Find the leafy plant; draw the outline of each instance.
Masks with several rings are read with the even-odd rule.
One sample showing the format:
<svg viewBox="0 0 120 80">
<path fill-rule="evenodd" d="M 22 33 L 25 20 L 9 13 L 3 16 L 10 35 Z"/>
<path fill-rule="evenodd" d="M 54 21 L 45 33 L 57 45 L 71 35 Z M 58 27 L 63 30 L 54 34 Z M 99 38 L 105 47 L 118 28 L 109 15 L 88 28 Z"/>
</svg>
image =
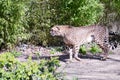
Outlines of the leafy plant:
<svg viewBox="0 0 120 80">
<path fill-rule="evenodd" d="M 51 14 L 50 16 L 50 10 L 49 5 L 50 7 L 49 0 L 31 0 L 28 5 L 28 9 L 29 8 L 27 12 L 25 13 L 27 14 L 26 17 L 28 24 L 29 28 L 27 30 L 29 34 L 30 32 L 31 36 L 31 37 L 29 41 L 34 44 L 38 45 L 39 44 L 45 46 L 48 44 L 50 34 L 49 36 L 49 29 L 51 25 L 49 24 L 51 24 L 50 19 Z"/>
<path fill-rule="evenodd" d="M 58 62 L 57 58 L 52 58 L 49 60 L 43 60 L 39 62 L 33 61 L 32 62 L 31 57 L 27 60 L 29 61 L 23 62 L 21 62 L 16 59 L 12 53 L 8 52 L 1 54 L 0 57 L 0 80 L 57 80 L 58 78 L 57 73 L 55 73 L 56 68 L 59 66 L 59 60 Z"/>
<path fill-rule="evenodd" d="M 83 54 L 86 54 L 87 53 L 87 49 L 85 45 L 82 45 L 80 48 L 79 52 Z"/>
<path fill-rule="evenodd" d="M 53 19 L 55 23 L 56 21 L 54 20 L 57 20 L 58 25 L 59 24 L 67 24 L 77 26 L 85 25 L 89 25 L 94 24 L 98 22 L 100 17 L 104 14 L 103 13 L 104 8 L 102 3 L 98 0 L 89 0 L 91 1 L 87 0 L 63 0 L 59 1 L 55 0 L 54 2 L 53 0 L 51 1 L 55 4 L 53 4 L 55 7 L 52 6 L 52 10 L 54 14 L 53 13 L 54 17 Z M 55 17 L 56 19 L 54 19 Z M 54 3 L 55 2 L 57 3 Z"/>
<path fill-rule="evenodd" d="M 89 48 L 87 47 L 85 46 L 87 45 L 82 45 L 80 48 L 79 52 L 83 54 L 87 54 L 85 53 L 90 52 L 93 54 L 101 53 L 102 51 L 100 47 L 95 43 L 91 43 L 93 44 L 89 44 Z"/>
<path fill-rule="evenodd" d="M 2 43 L 3 45 L 4 43 L 5 47 L 9 47 L 7 46 L 11 47 L 15 44 L 17 43 L 18 39 L 18 38 L 23 39 L 21 38 L 25 36 L 24 33 L 25 29 L 24 25 L 26 25 L 26 22 L 24 16 L 25 18 L 25 13 L 27 8 L 26 7 L 24 2 L 26 1 L 22 0 L 0 0 L 0 37 L 1 35 L 0 40 L 0 47 Z"/>
<path fill-rule="evenodd" d="M 94 54 L 102 52 L 102 51 L 98 45 L 94 44 L 93 44 L 90 50 L 90 52 Z"/>
</svg>

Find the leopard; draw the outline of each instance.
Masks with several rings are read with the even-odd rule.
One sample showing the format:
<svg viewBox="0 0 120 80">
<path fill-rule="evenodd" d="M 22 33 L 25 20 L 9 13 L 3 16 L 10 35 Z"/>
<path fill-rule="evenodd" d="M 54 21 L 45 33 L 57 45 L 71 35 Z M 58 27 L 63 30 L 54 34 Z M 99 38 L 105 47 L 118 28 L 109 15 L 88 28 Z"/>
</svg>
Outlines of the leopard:
<svg viewBox="0 0 120 80">
<path fill-rule="evenodd" d="M 57 36 L 62 37 L 62 39 L 65 44 L 68 48 L 69 55 L 69 59 L 71 62 L 73 58 L 79 61 L 81 61 L 81 57 L 80 59 L 78 55 L 79 54 L 79 50 L 81 45 L 92 42 L 94 42 L 102 49 L 103 57 L 102 56 L 101 60 L 106 60 L 108 58 L 109 46 L 109 38 L 108 40 L 109 35 L 108 30 L 105 26 L 97 25 L 87 26 L 83 26 L 77 27 L 69 25 L 54 25 L 50 30 L 50 34 L 53 36 Z"/>
</svg>

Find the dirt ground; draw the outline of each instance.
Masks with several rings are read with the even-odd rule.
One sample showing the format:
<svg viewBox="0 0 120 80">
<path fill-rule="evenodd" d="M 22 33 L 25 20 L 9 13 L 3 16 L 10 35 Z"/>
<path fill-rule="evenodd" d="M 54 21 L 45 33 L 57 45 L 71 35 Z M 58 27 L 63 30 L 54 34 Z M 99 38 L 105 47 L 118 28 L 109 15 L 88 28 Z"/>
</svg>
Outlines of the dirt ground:
<svg viewBox="0 0 120 80">
<path fill-rule="evenodd" d="M 107 61 L 102 61 L 98 59 L 92 58 L 88 58 L 82 57 L 81 59 L 83 60 L 79 62 L 78 61 L 74 61 L 70 63 L 67 63 L 63 61 L 61 61 L 61 66 L 62 67 L 58 68 L 57 72 L 60 72 L 64 74 L 65 80 L 120 80 L 120 46 L 117 46 L 119 47 L 114 50 L 112 50 L 112 54 L 109 55 L 109 59 L 105 60 Z"/>
</svg>

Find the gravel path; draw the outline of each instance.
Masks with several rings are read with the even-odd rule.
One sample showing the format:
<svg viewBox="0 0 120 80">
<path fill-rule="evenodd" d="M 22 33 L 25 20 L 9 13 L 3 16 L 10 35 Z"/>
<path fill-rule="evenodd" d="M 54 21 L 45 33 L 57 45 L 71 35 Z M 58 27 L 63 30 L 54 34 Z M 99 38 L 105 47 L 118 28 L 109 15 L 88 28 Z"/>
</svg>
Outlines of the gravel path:
<svg viewBox="0 0 120 80">
<path fill-rule="evenodd" d="M 97 59 L 84 59 L 83 57 L 81 62 L 74 61 L 70 63 L 68 63 L 61 61 L 61 66 L 62 67 L 58 68 L 57 72 L 61 72 L 64 73 L 65 79 L 66 80 L 120 80 L 120 45 L 118 48 L 113 51 L 112 52 L 114 53 L 109 55 L 109 59 L 106 61 L 101 61 Z"/>
</svg>

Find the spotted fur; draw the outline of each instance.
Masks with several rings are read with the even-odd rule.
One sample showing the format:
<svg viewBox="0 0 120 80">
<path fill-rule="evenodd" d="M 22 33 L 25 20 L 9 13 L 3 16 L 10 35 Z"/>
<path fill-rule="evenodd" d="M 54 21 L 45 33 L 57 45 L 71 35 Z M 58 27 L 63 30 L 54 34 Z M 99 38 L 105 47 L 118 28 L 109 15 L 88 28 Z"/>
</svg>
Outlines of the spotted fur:
<svg viewBox="0 0 120 80">
<path fill-rule="evenodd" d="M 70 56 L 69 55 L 71 61 L 73 57 L 72 57 L 74 53 L 74 58 L 78 60 L 80 60 L 80 57 L 79 59 L 78 54 L 80 46 L 86 43 L 93 42 L 97 43 L 103 51 L 104 55 L 103 59 L 106 59 L 108 54 L 109 49 L 108 42 L 109 42 L 108 37 L 108 31 L 106 27 L 98 26 L 99 25 L 89 26 L 78 27 L 74 27 L 67 25 L 56 25 L 52 27 L 50 32 L 52 36 L 58 36 L 62 37 L 64 42 L 68 47 Z"/>
</svg>

